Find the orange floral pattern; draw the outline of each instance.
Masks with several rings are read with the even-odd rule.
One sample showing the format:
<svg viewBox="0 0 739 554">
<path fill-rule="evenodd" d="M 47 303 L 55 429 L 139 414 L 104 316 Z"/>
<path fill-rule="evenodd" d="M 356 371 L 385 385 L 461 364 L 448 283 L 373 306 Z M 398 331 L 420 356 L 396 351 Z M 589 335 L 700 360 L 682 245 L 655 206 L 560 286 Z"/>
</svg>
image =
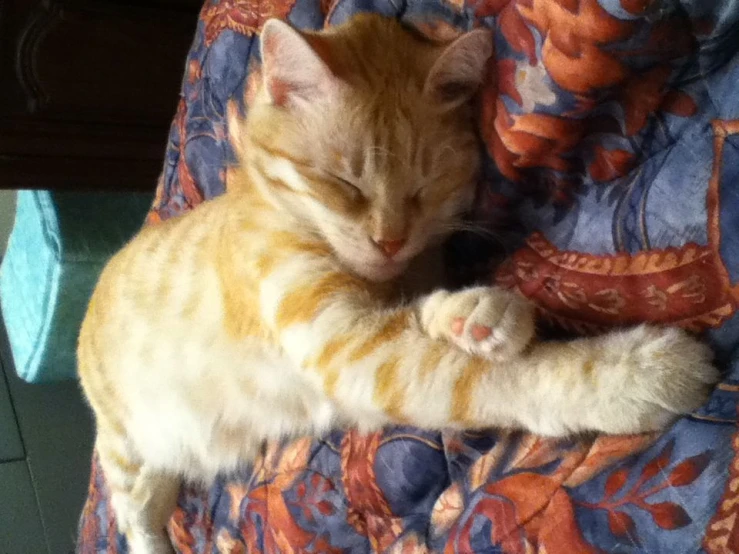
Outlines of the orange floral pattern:
<svg viewBox="0 0 739 554">
<path fill-rule="evenodd" d="M 497 24 L 511 49 L 525 58 L 525 66 L 511 58 L 501 58 L 498 62 L 498 81 L 500 88 L 486 91 L 486 95 L 496 99 L 499 92 L 527 109 L 514 111 L 505 103 L 498 100 L 495 118 L 483 118 L 482 132 L 491 154 L 505 177 L 520 182 L 527 176 L 523 169 L 563 172 L 580 172 L 572 162 L 574 157 L 583 155 L 578 149 L 590 135 L 611 128 L 618 137 L 635 136 L 644 129 L 649 114 L 662 111 L 685 117 L 693 116 L 698 106 L 686 93 L 671 88 L 668 83 L 671 61 L 695 51 L 696 43 L 690 29 L 691 22 L 675 15 L 649 28 L 646 40 L 636 49 L 626 50 L 608 47 L 628 43 L 645 30 L 642 21 L 620 19 L 612 15 L 596 0 L 471 0 L 470 6 L 478 17 L 498 16 Z M 540 61 L 548 78 L 560 88 L 559 97 L 563 99 L 570 95 L 576 108 L 555 116 L 545 113 L 534 105 L 525 106 L 521 94 L 531 96 L 530 87 L 519 88 L 511 84 L 522 67 L 534 67 Z M 621 149 L 609 150 L 597 145 L 590 155 L 589 175 L 594 181 L 607 182 L 625 176 L 634 164 L 635 152 Z M 625 119 L 625 126 L 603 125 L 602 116 L 595 116 L 594 111 L 606 97 L 619 104 Z M 628 62 L 636 54 L 654 56 L 658 62 L 646 72 L 633 70 Z M 628 2 L 624 9 L 637 14 L 647 10 L 649 2 Z M 542 44 L 537 46 L 535 35 L 541 36 Z M 548 86 L 554 98 L 558 93 Z"/>
<path fill-rule="evenodd" d="M 201 19 L 205 25 L 204 36 L 206 45 L 210 45 L 220 34 L 224 30 L 228 29 L 244 35 L 250 36 L 256 34 L 266 20 L 272 17 L 284 18 L 290 13 L 294 2 L 290 0 L 264 2 L 257 0 L 209 0 L 204 6 L 201 13 Z"/>
</svg>

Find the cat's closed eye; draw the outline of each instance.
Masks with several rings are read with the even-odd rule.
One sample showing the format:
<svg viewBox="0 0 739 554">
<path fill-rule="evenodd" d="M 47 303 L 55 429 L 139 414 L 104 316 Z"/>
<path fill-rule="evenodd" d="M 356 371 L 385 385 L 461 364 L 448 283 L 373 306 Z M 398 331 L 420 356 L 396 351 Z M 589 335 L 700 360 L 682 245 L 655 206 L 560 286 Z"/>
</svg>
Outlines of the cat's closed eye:
<svg viewBox="0 0 739 554">
<path fill-rule="evenodd" d="M 334 174 L 329 174 L 331 180 L 337 183 L 347 191 L 351 196 L 352 200 L 357 201 L 357 202 L 365 199 L 364 194 L 360 188 L 351 182 L 344 178 Z"/>
</svg>

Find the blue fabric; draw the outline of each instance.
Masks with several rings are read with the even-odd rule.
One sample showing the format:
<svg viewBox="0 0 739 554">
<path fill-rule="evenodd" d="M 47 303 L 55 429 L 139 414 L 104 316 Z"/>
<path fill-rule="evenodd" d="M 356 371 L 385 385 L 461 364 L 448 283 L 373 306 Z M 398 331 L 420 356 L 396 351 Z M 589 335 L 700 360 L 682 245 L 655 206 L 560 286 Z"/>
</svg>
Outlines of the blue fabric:
<svg viewBox="0 0 739 554">
<path fill-rule="evenodd" d="M 153 196 L 146 194 L 120 194 L 60 193 L 27 190 L 18 192 L 16 217 L 0 271 L 0 302 L 17 373 L 26 381 L 35 383 L 75 378 L 77 337 L 90 295 L 107 260 L 132 236 L 143 221 Z"/>
</svg>

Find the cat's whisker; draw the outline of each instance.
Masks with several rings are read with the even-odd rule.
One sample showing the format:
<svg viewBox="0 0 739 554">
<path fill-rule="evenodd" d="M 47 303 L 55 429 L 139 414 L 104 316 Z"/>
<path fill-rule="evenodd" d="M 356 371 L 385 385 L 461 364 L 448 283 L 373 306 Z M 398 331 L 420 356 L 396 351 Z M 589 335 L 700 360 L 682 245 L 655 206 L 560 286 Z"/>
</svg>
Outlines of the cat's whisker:
<svg viewBox="0 0 739 554">
<path fill-rule="evenodd" d="M 408 161 L 405 157 L 401 156 L 385 147 L 374 145 L 365 148 L 365 155 L 366 159 L 374 159 L 375 154 L 384 154 L 388 158 L 393 158 L 399 160 L 402 165 L 407 168 L 412 168 L 412 162 Z M 375 168 L 377 165 L 375 162 Z"/>
</svg>

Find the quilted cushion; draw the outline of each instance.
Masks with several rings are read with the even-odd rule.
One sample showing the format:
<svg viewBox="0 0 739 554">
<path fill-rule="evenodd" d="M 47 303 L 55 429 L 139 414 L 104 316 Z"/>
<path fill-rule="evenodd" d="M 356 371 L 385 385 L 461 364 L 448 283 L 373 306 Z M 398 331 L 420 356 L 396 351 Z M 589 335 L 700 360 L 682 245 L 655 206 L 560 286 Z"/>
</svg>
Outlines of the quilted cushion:
<svg viewBox="0 0 739 554">
<path fill-rule="evenodd" d="M 539 306 L 543 320 L 566 331 L 585 332 L 646 320 L 678 325 L 703 333 L 715 348 L 725 378 L 704 406 L 660 435 L 547 440 L 519 433 L 431 433 L 404 427 L 369 435 L 339 431 L 320 441 L 303 440 L 268 445 L 255 464 L 236 475 L 225 476 L 209 489 L 185 487 L 170 529 L 181 552 L 483 552 L 568 554 L 601 552 L 687 554 L 739 553 L 739 438 L 736 434 L 739 273 L 739 94 L 739 2 L 690 0 L 308 0 L 211 0 L 205 4 L 187 64 L 182 94 L 151 219 L 152 224 L 220 194 L 228 187 L 226 167 L 231 159 L 223 115 L 228 98 L 249 99 L 259 81 L 258 29 L 267 16 L 285 17 L 297 26 L 316 29 L 341 22 L 357 11 L 369 10 L 393 16 L 435 38 L 450 38 L 479 24 L 495 29 L 496 55 L 481 99 L 480 128 L 488 156 L 478 204 L 480 215 L 492 222 L 505 212 L 515 219 L 508 258 L 489 278 L 524 293 Z M 80 550 L 125 552 L 125 540 L 116 534 L 104 480 L 95 463 L 90 495 L 81 523 Z M 482 251 L 469 246 L 461 251 L 467 263 L 483 263 Z"/>
<path fill-rule="evenodd" d="M 18 191 L 16 217 L 0 272 L 0 301 L 17 373 L 27 382 L 44 382 L 75 378 L 77 337 L 90 295 L 106 262 L 141 226 L 151 202 L 151 194 L 126 194 L 56 193 L 38 190 Z"/>
</svg>

